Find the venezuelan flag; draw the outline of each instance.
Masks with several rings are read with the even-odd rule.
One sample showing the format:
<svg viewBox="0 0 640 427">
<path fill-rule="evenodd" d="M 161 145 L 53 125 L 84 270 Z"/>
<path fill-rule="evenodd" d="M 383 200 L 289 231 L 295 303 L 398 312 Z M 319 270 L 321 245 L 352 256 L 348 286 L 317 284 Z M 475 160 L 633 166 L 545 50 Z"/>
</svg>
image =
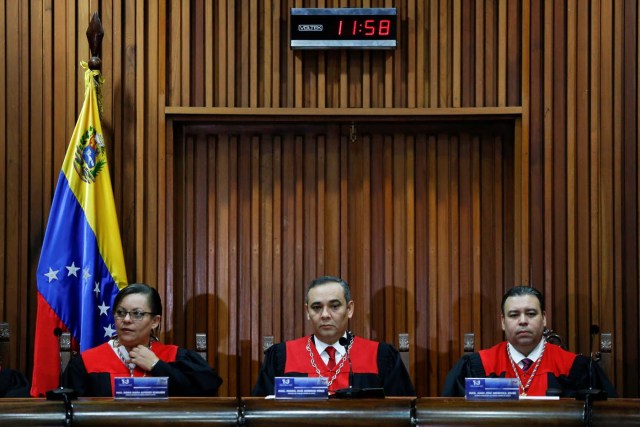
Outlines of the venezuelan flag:
<svg viewBox="0 0 640 427">
<path fill-rule="evenodd" d="M 88 70 L 85 62 L 81 64 L 85 70 L 85 99 L 70 142 L 58 181 L 54 196 L 37 271 L 38 306 L 36 324 L 32 396 L 40 396 L 59 385 L 60 367 L 57 337 L 53 334 L 56 328 L 70 331 L 74 343 L 83 351 L 105 342 L 116 331 L 111 308 L 117 293 L 127 282 L 120 234 L 116 213 L 99 113 L 95 77 L 100 77 L 100 71 Z"/>
</svg>

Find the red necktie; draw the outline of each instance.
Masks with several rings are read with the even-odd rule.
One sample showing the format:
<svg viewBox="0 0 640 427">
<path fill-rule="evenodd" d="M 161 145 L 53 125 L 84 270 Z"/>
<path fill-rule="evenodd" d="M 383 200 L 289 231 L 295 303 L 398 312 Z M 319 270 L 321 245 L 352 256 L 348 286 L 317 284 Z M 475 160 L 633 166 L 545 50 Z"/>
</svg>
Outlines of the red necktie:
<svg viewBox="0 0 640 427">
<path fill-rule="evenodd" d="M 325 349 L 325 352 L 328 354 L 329 358 L 327 365 L 328 369 L 330 370 L 334 370 L 336 366 L 335 355 L 336 349 L 332 346 L 330 346 Z"/>
<path fill-rule="evenodd" d="M 533 361 L 527 358 L 526 358 L 521 361 L 523 366 L 522 368 L 523 372 L 525 372 L 530 368 L 533 363 Z"/>
</svg>

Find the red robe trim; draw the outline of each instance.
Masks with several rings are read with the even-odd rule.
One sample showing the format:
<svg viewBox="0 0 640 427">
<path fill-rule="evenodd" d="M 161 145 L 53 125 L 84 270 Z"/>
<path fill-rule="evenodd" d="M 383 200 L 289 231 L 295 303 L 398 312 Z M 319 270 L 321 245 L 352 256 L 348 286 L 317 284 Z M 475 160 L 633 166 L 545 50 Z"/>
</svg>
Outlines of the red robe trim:
<svg viewBox="0 0 640 427">
<path fill-rule="evenodd" d="M 542 359 L 528 390 L 526 395 L 535 396 L 545 396 L 548 388 L 548 374 L 550 373 L 556 377 L 563 376 L 568 376 L 577 354 L 566 351 L 557 345 L 547 343 L 545 349 Z M 487 376 L 494 374 L 499 377 L 504 372 L 506 378 L 516 378 L 507 351 L 507 342 L 504 341 L 492 347 L 478 352 Z M 517 370 L 524 387 L 529 379 L 529 376 L 523 372 L 521 368 L 516 364 Z M 535 362 L 528 371 L 532 373 L 536 366 Z"/>
<path fill-rule="evenodd" d="M 354 374 L 379 374 L 377 361 L 378 349 L 378 342 L 369 340 L 356 336 L 349 352 L 353 368 Z M 310 377 L 318 377 L 316 370 L 311 364 L 311 359 L 309 353 L 306 349 L 309 338 L 309 336 L 286 342 L 286 361 L 284 371 L 285 374 L 294 373 L 305 373 Z M 350 368 L 348 359 L 346 360 L 339 373 L 329 389 L 331 391 L 349 387 L 349 374 Z M 313 353 L 313 357 L 316 365 L 320 371 L 321 376 L 331 379 L 336 371 L 329 371 L 315 347 L 313 339 L 311 339 L 311 344 L 310 348 Z M 336 365 L 336 370 L 340 365 L 341 361 Z"/>
<path fill-rule="evenodd" d="M 111 378 L 111 390 L 113 396 L 114 394 L 114 379 L 117 377 L 129 377 L 130 373 L 129 369 L 115 353 L 109 342 L 108 342 L 81 353 L 82 359 L 88 373 L 109 373 Z M 161 361 L 168 362 L 175 362 L 178 350 L 178 346 L 172 345 L 166 345 L 155 341 L 152 345 L 152 350 Z M 149 373 L 136 366 L 133 372 L 133 377 L 142 377 Z"/>
</svg>

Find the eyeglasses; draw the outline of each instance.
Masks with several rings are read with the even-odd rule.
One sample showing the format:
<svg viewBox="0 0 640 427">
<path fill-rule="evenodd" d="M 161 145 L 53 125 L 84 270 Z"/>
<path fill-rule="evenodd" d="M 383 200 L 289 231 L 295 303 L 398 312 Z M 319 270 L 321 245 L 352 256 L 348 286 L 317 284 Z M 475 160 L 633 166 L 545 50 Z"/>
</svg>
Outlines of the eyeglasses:
<svg viewBox="0 0 640 427">
<path fill-rule="evenodd" d="M 145 315 L 152 315 L 154 314 L 150 312 L 138 311 L 140 310 L 126 311 L 126 310 L 122 308 L 118 308 L 115 312 L 115 317 L 119 319 L 124 319 L 127 315 L 128 314 L 133 321 L 139 321 L 143 319 Z"/>
</svg>

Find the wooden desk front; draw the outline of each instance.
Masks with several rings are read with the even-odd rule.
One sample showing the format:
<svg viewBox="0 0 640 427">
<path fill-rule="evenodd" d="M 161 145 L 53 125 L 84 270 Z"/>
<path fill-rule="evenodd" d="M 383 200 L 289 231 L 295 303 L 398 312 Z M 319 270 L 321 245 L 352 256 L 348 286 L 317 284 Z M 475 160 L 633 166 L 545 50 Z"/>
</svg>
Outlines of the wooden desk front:
<svg viewBox="0 0 640 427">
<path fill-rule="evenodd" d="M 212 425 L 217 426 L 328 426 L 418 426 L 441 425 L 471 426 L 488 425 L 550 425 L 583 426 L 584 417 L 584 402 L 567 399 L 556 401 L 525 401 L 473 402 L 458 398 L 390 398 L 379 400 L 275 401 L 259 398 L 174 398 L 167 400 L 137 401 L 116 401 L 102 397 L 101 399 L 82 399 L 73 401 L 72 426 L 114 426 L 134 424 L 148 426 Z M 40 399 L 0 399 L 0 426 L 65 426 L 65 408 L 63 402 Z M 640 426 L 640 399 L 614 399 L 594 403 L 592 411 L 592 426 Z"/>
</svg>

